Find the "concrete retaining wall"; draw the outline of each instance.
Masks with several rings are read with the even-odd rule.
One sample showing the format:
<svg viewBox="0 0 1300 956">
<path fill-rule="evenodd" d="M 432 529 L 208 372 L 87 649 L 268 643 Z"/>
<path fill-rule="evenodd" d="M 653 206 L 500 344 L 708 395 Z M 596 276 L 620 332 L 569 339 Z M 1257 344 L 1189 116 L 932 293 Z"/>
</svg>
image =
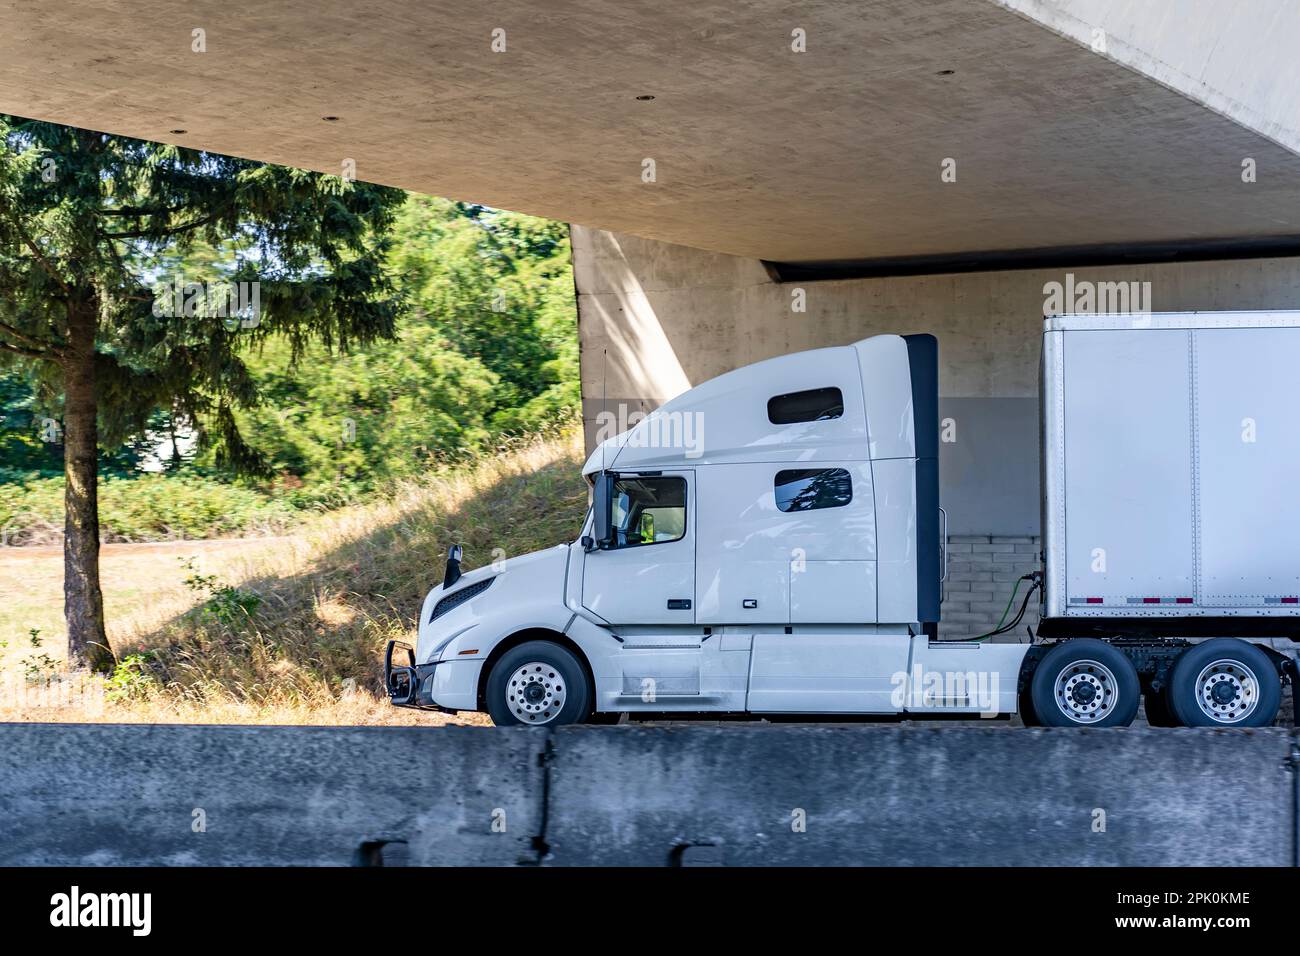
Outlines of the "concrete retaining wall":
<svg viewBox="0 0 1300 956">
<path fill-rule="evenodd" d="M 723 725 L 541 729 L 232 727 L 0 724 L 0 864 L 280 864 L 545 865 L 840 864 L 909 865 L 1290 865 L 1295 851 L 1293 739 L 1286 731 L 1062 731 L 975 727 Z"/>
</svg>

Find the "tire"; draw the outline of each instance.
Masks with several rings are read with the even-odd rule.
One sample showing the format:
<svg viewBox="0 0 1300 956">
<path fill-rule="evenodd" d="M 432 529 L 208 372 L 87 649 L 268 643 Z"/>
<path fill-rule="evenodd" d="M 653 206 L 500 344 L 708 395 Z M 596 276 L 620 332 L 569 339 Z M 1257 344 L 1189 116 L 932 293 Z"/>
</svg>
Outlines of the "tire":
<svg viewBox="0 0 1300 956">
<path fill-rule="evenodd" d="M 493 666 L 486 685 L 487 710 L 496 726 L 557 726 L 582 722 L 591 714 L 593 695 L 584 668 L 576 656 L 565 647 L 548 641 L 529 641 L 507 651 Z"/>
<path fill-rule="evenodd" d="M 1184 651 L 1175 663 L 1169 684 L 1170 706 L 1176 717 L 1185 725 L 1191 727 L 1268 727 L 1275 721 L 1281 700 L 1281 682 L 1277 667 L 1269 657 L 1256 646 L 1236 638 L 1214 638 Z"/>
<path fill-rule="evenodd" d="M 1041 726 L 1041 722 L 1038 719 L 1033 706 L 1030 686 L 1026 684 L 1025 689 L 1018 694 L 1018 712 L 1023 724 L 1026 728 Z"/>
<path fill-rule="evenodd" d="M 1140 700 L 1140 682 L 1135 668 L 1128 657 L 1111 645 L 1095 638 L 1075 638 L 1061 641 L 1044 655 L 1031 679 L 1031 699 L 1036 716 L 1042 725 L 1050 727 L 1119 727 L 1131 725 L 1136 716 Z"/>
<path fill-rule="evenodd" d="M 1143 692 L 1146 719 L 1149 726 L 1155 728 L 1169 728 L 1183 726 L 1182 721 L 1173 713 L 1169 704 L 1168 687 L 1159 692 L 1148 689 Z"/>
</svg>

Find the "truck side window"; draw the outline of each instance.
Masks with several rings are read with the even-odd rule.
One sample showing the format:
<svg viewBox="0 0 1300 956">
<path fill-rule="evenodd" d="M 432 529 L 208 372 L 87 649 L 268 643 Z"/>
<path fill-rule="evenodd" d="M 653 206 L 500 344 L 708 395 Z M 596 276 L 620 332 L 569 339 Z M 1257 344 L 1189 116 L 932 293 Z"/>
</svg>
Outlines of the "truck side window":
<svg viewBox="0 0 1300 956">
<path fill-rule="evenodd" d="M 615 531 L 615 547 L 635 546 L 670 542 L 681 539 L 685 534 L 686 511 L 686 480 L 678 477 L 645 477 L 625 476 L 615 482 L 612 506 L 612 526 Z"/>
<path fill-rule="evenodd" d="M 842 392 L 838 387 L 827 387 L 775 396 L 768 401 L 768 417 L 770 422 L 779 425 L 835 419 L 842 416 L 844 408 Z"/>
<path fill-rule="evenodd" d="M 826 469 L 782 470 L 777 473 L 774 484 L 777 507 L 783 512 L 805 511 L 846 506 L 852 501 L 852 484 L 849 472 L 841 468 Z"/>
</svg>

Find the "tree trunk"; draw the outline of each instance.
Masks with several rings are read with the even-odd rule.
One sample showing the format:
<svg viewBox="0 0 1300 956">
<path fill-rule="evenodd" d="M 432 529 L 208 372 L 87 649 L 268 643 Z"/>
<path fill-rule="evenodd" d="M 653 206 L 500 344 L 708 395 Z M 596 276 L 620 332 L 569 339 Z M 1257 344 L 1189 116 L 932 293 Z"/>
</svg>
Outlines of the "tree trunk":
<svg viewBox="0 0 1300 956">
<path fill-rule="evenodd" d="M 64 408 L 65 494 L 64 581 L 65 611 L 68 639 L 68 662 L 70 667 L 87 667 L 96 671 L 110 671 L 116 661 L 106 638 L 102 596 L 99 577 L 99 535 L 97 493 L 97 434 L 94 353 L 96 318 L 94 307 L 81 303 L 70 310 L 67 354 L 63 363 L 65 403 Z"/>
</svg>

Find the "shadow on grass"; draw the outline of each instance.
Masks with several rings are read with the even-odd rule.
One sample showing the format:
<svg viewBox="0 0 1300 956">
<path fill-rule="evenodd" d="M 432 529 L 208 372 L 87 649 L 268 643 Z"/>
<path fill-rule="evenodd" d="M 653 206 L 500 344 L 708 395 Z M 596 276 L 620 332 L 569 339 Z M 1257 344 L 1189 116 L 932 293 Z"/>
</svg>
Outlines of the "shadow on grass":
<svg viewBox="0 0 1300 956">
<path fill-rule="evenodd" d="M 218 588 L 202 606 L 170 620 L 147 635 L 116 648 L 118 655 L 143 654 L 139 670 L 169 694 L 190 699 L 233 699 L 255 703 L 322 703 L 353 688 L 373 693 L 381 692 L 383 647 L 389 638 L 412 638 L 422 599 L 442 577 L 448 547 L 464 544 L 466 569 L 490 564 L 498 556 L 512 557 L 575 539 L 587 504 L 578 450 L 570 445 L 530 470 L 526 462 L 486 463 L 468 476 L 406 486 L 389 502 L 361 507 L 348 521 L 364 516 L 374 527 L 348 527 L 304 536 L 321 547 L 305 572 L 287 575 L 265 574 Z"/>
</svg>

